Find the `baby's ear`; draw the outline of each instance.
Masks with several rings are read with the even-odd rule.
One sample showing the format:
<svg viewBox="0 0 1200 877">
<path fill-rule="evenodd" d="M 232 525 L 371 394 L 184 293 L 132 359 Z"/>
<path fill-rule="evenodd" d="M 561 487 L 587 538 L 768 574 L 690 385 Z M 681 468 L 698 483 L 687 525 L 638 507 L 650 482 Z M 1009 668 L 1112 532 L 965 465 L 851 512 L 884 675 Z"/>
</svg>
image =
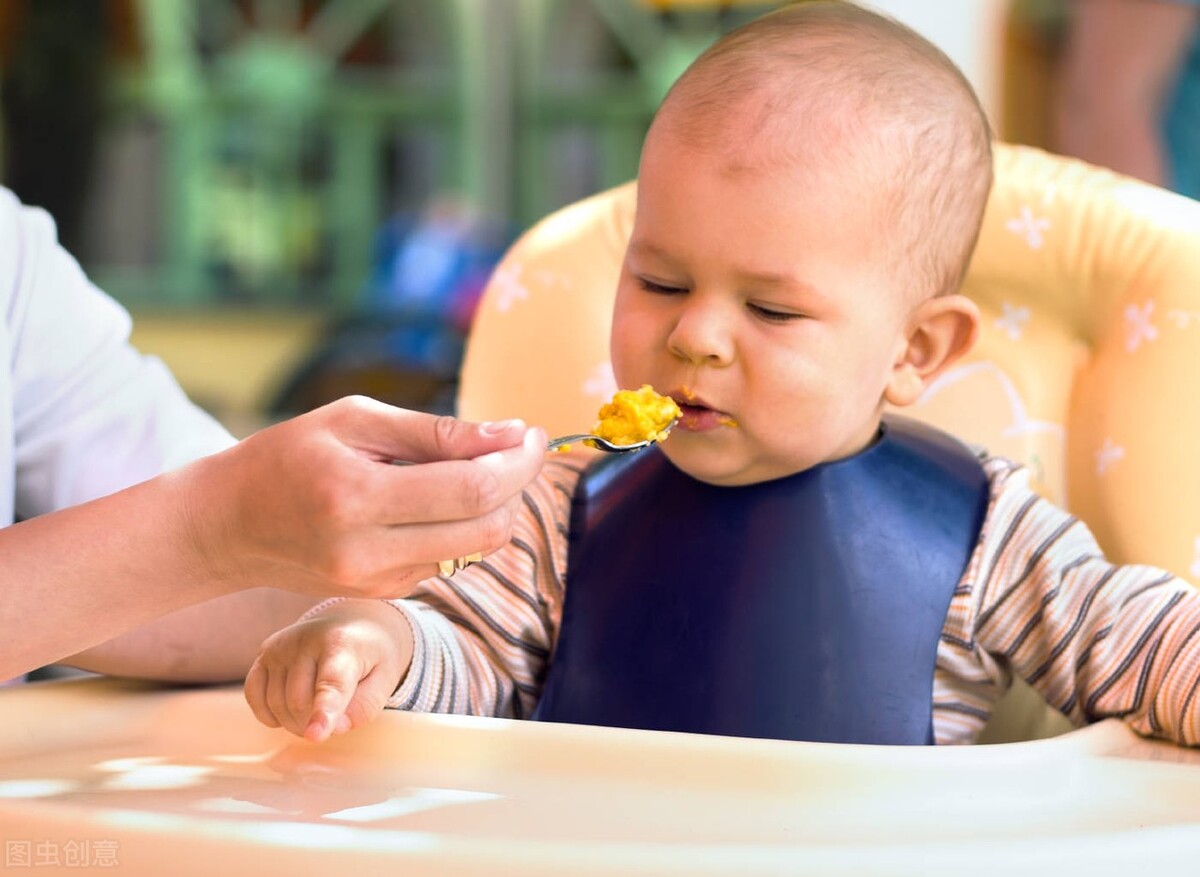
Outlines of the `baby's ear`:
<svg viewBox="0 0 1200 877">
<path fill-rule="evenodd" d="M 886 400 L 895 407 L 913 404 L 931 382 L 972 347 L 978 337 L 980 318 L 978 308 L 971 300 L 961 295 L 946 295 L 926 300 L 915 310 L 910 321 L 906 343 L 896 361 L 884 395 Z"/>
</svg>

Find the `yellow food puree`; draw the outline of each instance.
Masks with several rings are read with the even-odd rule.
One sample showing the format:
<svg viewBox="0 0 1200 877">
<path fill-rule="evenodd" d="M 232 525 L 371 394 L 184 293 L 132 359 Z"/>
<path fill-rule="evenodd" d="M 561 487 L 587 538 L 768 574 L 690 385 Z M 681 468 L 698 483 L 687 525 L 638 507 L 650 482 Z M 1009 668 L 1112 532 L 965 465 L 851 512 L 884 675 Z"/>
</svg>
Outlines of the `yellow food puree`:
<svg viewBox="0 0 1200 877">
<path fill-rule="evenodd" d="M 673 399 L 660 395 L 649 385 L 643 385 L 639 390 L 619 390 L 611 401 L 602 406 L 599 412 L 599 419 L 592 431 L 596 435 L 618 445 L 626 445 L 648 440 L 658 441 L 665 437 L 665 430 L 682 413 Z"/>
</svg>

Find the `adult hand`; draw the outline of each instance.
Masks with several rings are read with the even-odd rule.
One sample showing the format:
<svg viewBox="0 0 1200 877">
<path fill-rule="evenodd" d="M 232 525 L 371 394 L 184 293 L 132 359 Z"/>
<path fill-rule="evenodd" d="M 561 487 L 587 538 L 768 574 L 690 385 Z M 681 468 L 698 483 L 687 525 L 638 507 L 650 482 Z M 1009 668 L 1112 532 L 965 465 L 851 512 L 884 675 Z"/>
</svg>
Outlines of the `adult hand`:
<svg viewBox="0 0 1200 877">
<path fill-rule="evenodd" d="M 179 474 L 188 481 L 188 514 L 192 538 L 211 575 L 229 583 L 231 589 L 262 585 L 310 593 L 376 597 L 405 596 L 416 582 L 436 573 L 438 561 L 496 550 L 508 541 L 522 490 L 539 474 L 544 456 L 545 434 L 518 421 L 480 424 L 400 409 L 362 397 L 350 397 L 259 432 L 225 452 L 197 462 Z"/>
</svg>

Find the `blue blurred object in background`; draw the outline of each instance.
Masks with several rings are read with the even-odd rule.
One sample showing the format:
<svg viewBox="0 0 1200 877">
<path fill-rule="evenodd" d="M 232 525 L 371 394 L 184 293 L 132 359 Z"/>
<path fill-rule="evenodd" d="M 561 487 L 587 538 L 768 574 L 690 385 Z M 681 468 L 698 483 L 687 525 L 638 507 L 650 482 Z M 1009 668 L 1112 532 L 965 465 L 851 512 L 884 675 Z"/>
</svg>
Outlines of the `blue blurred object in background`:
<svg viewBox="0 0 1200 877">
<path fill-rule="evenodd" d="M 363 394 L 402 407 L 451 414 L 464 345 L 477 304 L 491 272 L 516 235 L 506 224 L 486 217 L 461 200 L 441 196 L 418 214 L 401 215 L 387 222 L 377 234 L 370 277 L 363 292 L 357 312 L 333 326 L 316 352 L 293 374 L 270 407 L 272 416 L 287 416 L 312 409 L 346 395 Z"/>
<path fill-rule="evenodd" d="M 379 314 L 413 314 L 440 317 L 464 333 L 468 330 L 476 305 L 491 272 L 513 239 L 513 231 L 502 222 L 483 216 L 468 204 L 450 197 L 436 199 L 419 214 L 402 215 L 387 223 L 377 235 L 372 271 L 364 297 L 364 305 L 369 312 Z"/>
</svg>

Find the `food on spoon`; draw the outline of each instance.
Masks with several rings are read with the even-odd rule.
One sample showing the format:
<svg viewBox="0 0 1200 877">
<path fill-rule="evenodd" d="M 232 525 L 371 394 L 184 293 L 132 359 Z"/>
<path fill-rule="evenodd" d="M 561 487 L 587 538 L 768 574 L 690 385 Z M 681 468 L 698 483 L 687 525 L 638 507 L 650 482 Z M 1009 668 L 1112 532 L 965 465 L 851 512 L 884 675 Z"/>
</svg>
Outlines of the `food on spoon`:
<svg viewBox="0 0 1200 877">
<path fill-rule="evenodd" d="M 617 445 L 627 445 L 645 441 L 661 441 L 666 437 L 672 424 L 682 415 L 680 409 L 673 399 L 659 394 L 649 385 L 644 385 L 637 390 L 619 390 L 611 401 L 602 406 L 599 412 L 599 419 L 592 431 L 595 435 Z"/>
</svg>

